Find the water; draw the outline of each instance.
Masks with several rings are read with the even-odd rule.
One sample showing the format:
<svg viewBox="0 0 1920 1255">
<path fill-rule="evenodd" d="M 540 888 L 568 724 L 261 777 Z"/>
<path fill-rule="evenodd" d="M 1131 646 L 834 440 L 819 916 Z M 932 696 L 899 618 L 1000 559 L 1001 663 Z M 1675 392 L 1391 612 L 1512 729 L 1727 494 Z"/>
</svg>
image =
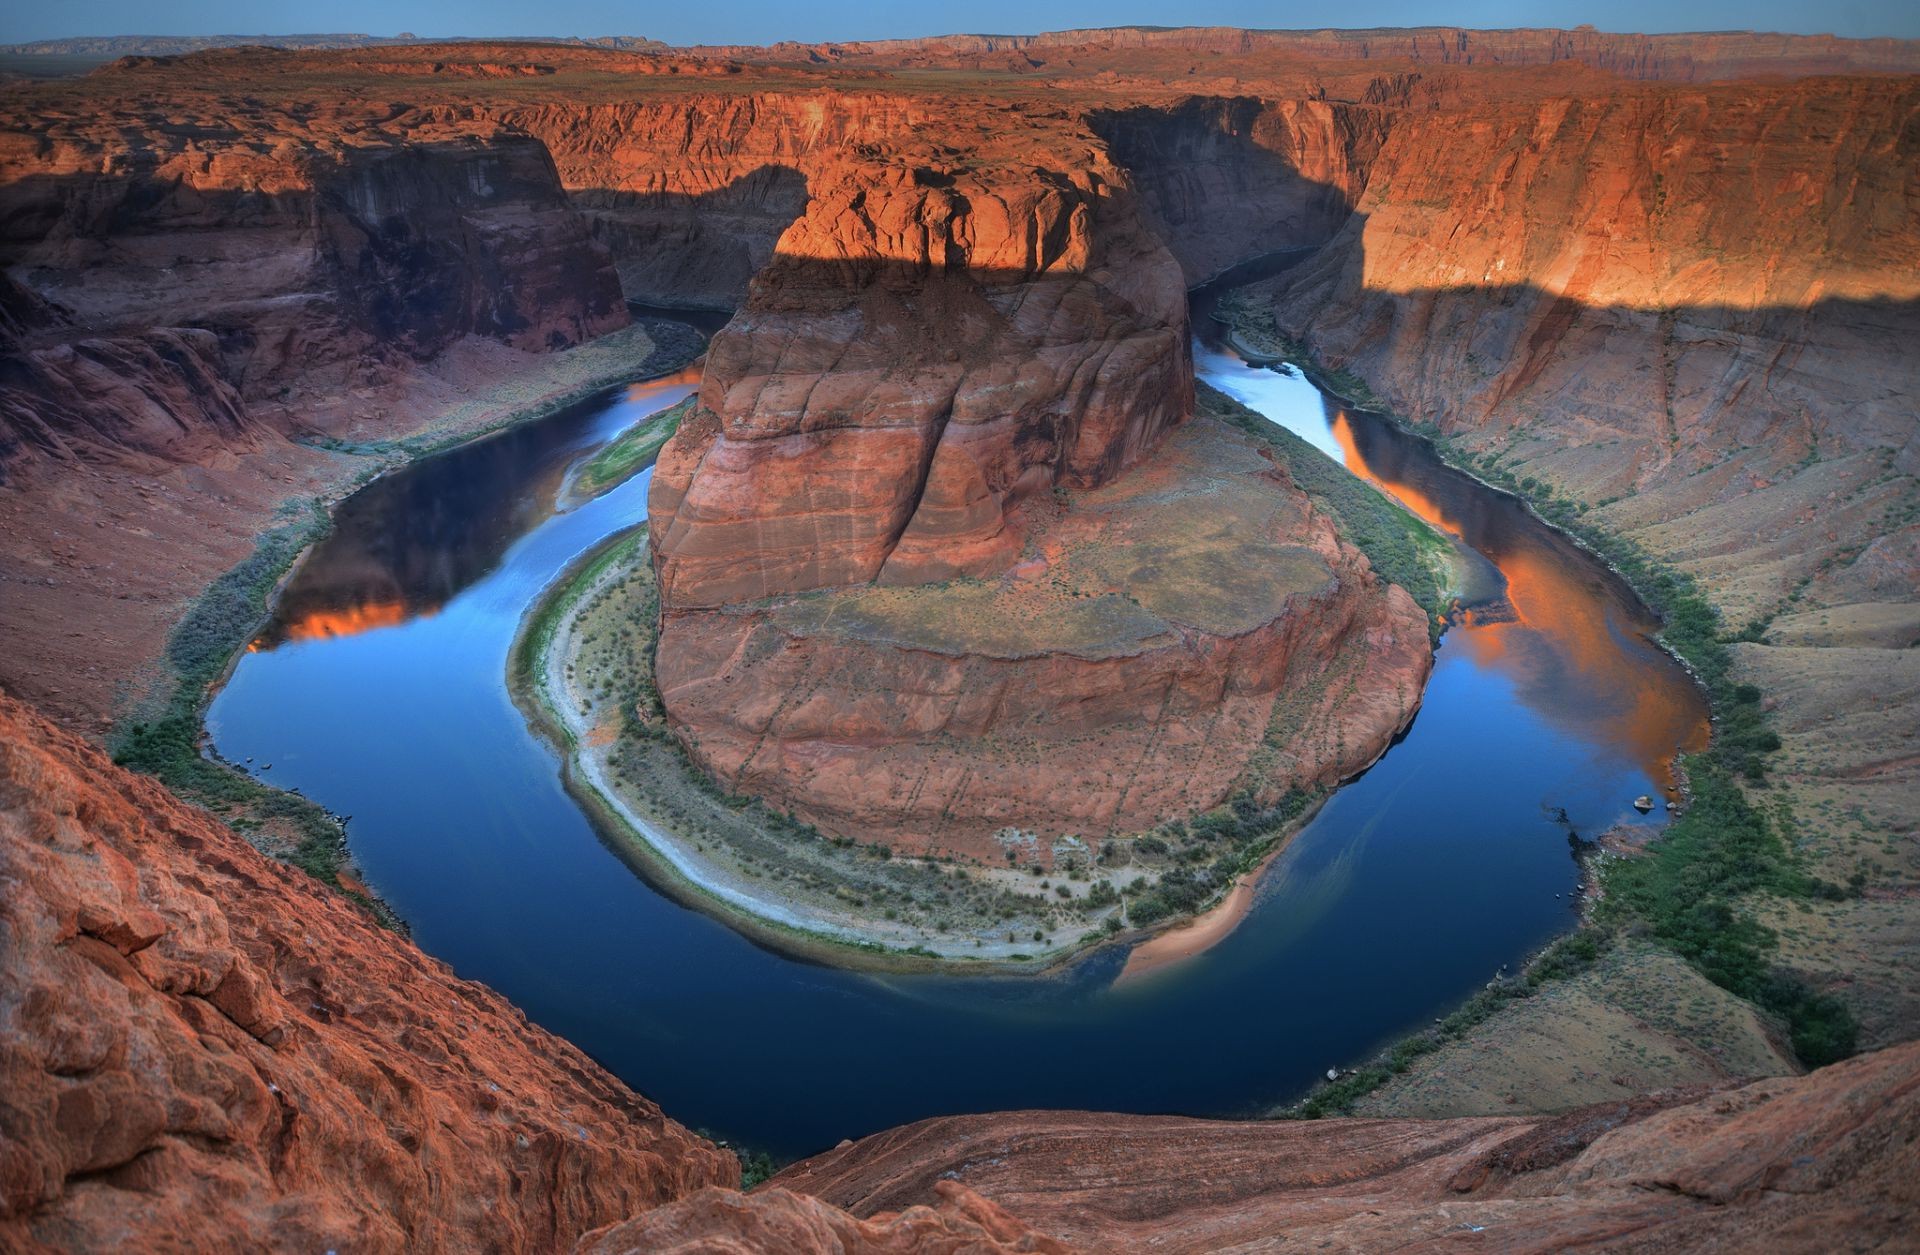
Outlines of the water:
<svg viewBox="0 0 1920 1255">
<path fill-rule="evenodd" d="M 1049 978 L 870 977 L 778 957 L 655 892 L 604 846 L 561 786 L 556 756 L 529 731 L 502 684 L 508 648 L 521 613 L 575 555 L 644 517 L 646 475 L 570 512 L 554 507 L 569 470 L 620 430 L 686 394 L 686 379 L 637 386 L 380 480 L 341 507 L 336 528 L 290 583 L 276 619 L 212 705 L 207 723 L 218 751 L 349 816 L 353 856 L 427 951 L 501 991 L 688 1124 L 786 1157 L 928 1115 L 1032 1106 L 1244 1116 L 1295 1097 L 1329 1066 L 1349 1063 L 1449 1009 L 1493 974 L 1573 925 L 1577 871 L 1557 808 L 1583 833 L 1642 819 L 1629 802 L 1660 787 L 1668 755 L 1705 717 L 1683 675 L 1643 638 L 1647 622 L 1616 582 L 1514 504 L 1439 467 L 1419 444 L 1364 416 L 1343 416 L 1304 381 L 1257 370 L 1201 345 L 1201 373 L 1385 483 L 1396 484 L 1483 553 L 1469 621 L 1446 634 L 1420 717 L 1377 767 L 1341 791 L 1269 867 L 1245 923 L 1215 949 L 1136 981 L 1113 984 L 1125 956 L 1111 951 Z"/>
</svg>

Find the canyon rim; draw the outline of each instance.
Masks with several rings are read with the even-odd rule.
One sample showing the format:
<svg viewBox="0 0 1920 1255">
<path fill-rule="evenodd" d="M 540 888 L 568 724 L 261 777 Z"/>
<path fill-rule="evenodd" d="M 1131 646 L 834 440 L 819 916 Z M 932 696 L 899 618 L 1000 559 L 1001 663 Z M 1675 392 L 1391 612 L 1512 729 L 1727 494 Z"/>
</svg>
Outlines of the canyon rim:
<svg viewBox="0 0 1920 1255">
<path fill-rule="evenodd" d="M 1903 1249 L 1920 1221 L 1920 482 L 1920 41 L 1809 35 L 1133 27 L 1045 34 L 672 47 L 652 40 L 125 37 L 19 44 L 0 65 L 0 1234 L 6 1249 L 1214 1251 L 1293 1239 L 1340 1247 Z"/>
</svg>

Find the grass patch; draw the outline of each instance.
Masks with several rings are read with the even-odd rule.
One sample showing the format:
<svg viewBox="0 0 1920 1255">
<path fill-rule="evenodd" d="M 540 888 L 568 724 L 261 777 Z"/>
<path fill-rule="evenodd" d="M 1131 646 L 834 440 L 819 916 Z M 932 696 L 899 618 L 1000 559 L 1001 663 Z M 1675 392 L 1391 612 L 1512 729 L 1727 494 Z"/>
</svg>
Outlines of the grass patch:
<svg viewBox="0 0 1920 1255">
<path fill-rule="evenodd" d="M 577 474 L 573 487 L 576 498 L 583 500 L 594 498 L 617 486 L 653 463 L 664 444 L 677 430 L 681 421 L 697 405 L 697 395 L 689 397 L 625 431 L 587 462 Z"/>
</svg>

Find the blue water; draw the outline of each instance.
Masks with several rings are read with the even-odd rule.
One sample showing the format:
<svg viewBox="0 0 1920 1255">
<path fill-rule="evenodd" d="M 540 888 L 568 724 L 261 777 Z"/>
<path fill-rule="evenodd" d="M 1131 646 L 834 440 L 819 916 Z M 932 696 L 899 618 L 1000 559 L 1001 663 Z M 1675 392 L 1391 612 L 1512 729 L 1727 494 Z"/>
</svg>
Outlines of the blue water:
<svg viewBox="0 0 1920 1255">
<path fill-rule="evenodd" d="M 1330 1066 L 1358 1063 L 1382 1043 L 1423 1024 L 1575 922 L 1576 867 L 1557 808 L 1584 834 L 1637 816 L 1630 800 L 1659 788 L 1659 763 L 1592 709 L 1616 707 L 1620 673 L 1596 674 L 1587 661 L 1515 666 L 1531 653 L 1552 662 L 1552 636 L 1515 623 L 1456 627 L 1443 639 L 1422 714 L 1378 766 L 1342 790 L 1267 869 L 1248 920 L 1223 943 L 1199 957 L 1115 987 L 1124 954 L 1110 951 L 1055 977 L 875 977 L 808 965 L 773 954 L 654 891 L 605 846 L 562 787 L 555 754 L 529 731 L 502 682 L 519 616 L 575 555 L 644 518 L 645 474 L 584 507 L 554 511 L 567 470 L 617 432 L 686 394 L 685 381 L 619 391 L 534 427 L 449 453 L 377 482 L 353 499 L 284 595 L 280 617 L 212 704 L 207 723 L 219 753 L 348 816 L 352 855 L 427 951 L 507 994 L 537 1022 L 569 1038 L 686 1124 L 788 1157 L 927 1115 L 1031 1106 L 1241 1116 L 1295 1097 Z M 1289 387 L 1264 399 L 1308 427 L 1334 412 L 1306 383 L 1261 371 Z M 1657 659 L 1629 605 L 1608 601 L 1602 618 L 1635 666 Z M 1202 351 L 1201 371 L 1262 400 L 1248 367 Z M 1502 526 L 1532 529 L 1559 561 L 1584 562 L 1516 513 Z M 1573 582 L 1603 601 L 1623 596 L 1595 569 Z M 1634 675 L 1692 692 L 1654 662 Z M 1504 632 L 1501 651 L 1475 646 L 1475 633 Z"/>
</svg>

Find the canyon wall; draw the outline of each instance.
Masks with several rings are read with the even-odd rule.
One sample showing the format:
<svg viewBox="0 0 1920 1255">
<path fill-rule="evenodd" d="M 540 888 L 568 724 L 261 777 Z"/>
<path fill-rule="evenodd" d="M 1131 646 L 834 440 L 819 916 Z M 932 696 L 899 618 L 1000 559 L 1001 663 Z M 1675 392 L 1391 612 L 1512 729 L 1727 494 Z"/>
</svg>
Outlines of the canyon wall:
<svg viewBox="0 0 1920 1255">
<path fill-rule="evenodd" d="M 39 313 L 9 321 L 0 357 L 0 386 L 9 394 L 5 457 L 143 455 L 192 462 L 233 443 L 254 404 L 285 401 L 295 389 L 341 389 L 433 359 L 465 337 L 483 337 L 532 352 L 563 348 L 627 324 L 627 314 L 611 259 L 570 206 L 545 147 L 525 134 L 385 134 L 317 112 L 297 119 L 263 110 L 232 115 L 187 101 L 172 119 L 37 115 L 29 106 L 0 119 L 0 264 L 9 273 L 10 306 L 29 292 Z"/>
<path fill-rule="evenodd" d="M 743 60 L 1057 73 L 1089 64 L 1095 69 L 1152 69 L 1156 62 L 1184 67 L 1192 58 L 1253 62 L 1267 69 L 1278 63 L 1396 62 L 1414 66 L 1501 67 L 1574 64 L 1633 79 L 1679 81 L 1853 73 L 1909 73 L 1920 71 L 1920 40 L 1884 38 L 1864 39 L 1742 31 L 1648 35 L 1597 31 L 1592 28 L 1476 30 L 1455 27 L 1295 30 L 1251 30 L 1229 27 L 1124 27 L 1016 35 L 961 35 L 839 43 L 748 45 L 694 49 L 697 54 Z"/>
<path fill-rule="evenodd" d="M 217 333 L 234 383 L 250 398 L 264 395 L 315 363 L 389 351 L 427 359 L 464 335 L 486 335 L 527 349 L 561 347 L 625 324 L 627 318 L 610 261 L 569 208 L 551 160 L 538 142 L 523 135 L 349 142 L 320 123 L 298 130 L 264 117 L 209 136 L 196 126 L 160 125 L 132 136 L 79 122 L 38 131 L 17 115 L 0 133 L 0 157 L 13 175 L 0 186 L 0 266 L 90 327 L 191 326 Z"/>
<path fill-rule="evenodd" d="M 1920 90 L 1913 80 L 1859 80 L 1758 87 L 1621 91 L 1604 99 L 1511 100 L 1395 117 L 1351 217 L 1319 255 L 1269 285 L 1277 326 L 1308 341 L 1326 363 L 1360 374 L 1394 408 L 1481 448 L 1504 447 L 1544 477 L 1591 503 L 1623 501 L 1617 512 L 1635 525 L 1762 492 L 1818 462 L 1910 474 L 1916 469 L 1914 397 L 1920 394 L 1920 360 L 1905 348 L 1920 338 L 1920 167 L 1913 140 Z M 1833 549 L 1792 532 L 1798 503 L 1781 511 L 1779 543 L 1759 585 L 1727 588 L 1728 605 L 1744 609 L 1786 592 Z"/>
<path fill-rule="evenodd" d="M 503 108 L 483 106 L 447 112 L 448 121 L 518 129 L 541 139 L 553 156 L 572 203 L 613 256 L 627 297 L 659 304 L 736 308 L 745 299 L 748 281 L 772 259 L 777 239 L 803 212 L 812 184 L 840 176 L 859 156 L 939 122 L 938 111 L 910 97 L 848 91 L 683 94 L 643 102 Z"/>
<path fill-rule="evenodd" d="M 1195 96 L 1171 105 L 1096 111 L 1088 119 L 1118 165 L 1126 169 L 1139 189 L 1147 222 L 1179 261 L 1190 285 L 1200 283 L 1239 263 L 1273 252 L 1318 247 L 1344 226 L 1387 131 L 1387 117 L 1376 105 L 1333 103 L 1327 101 Z"/>
<path fill-rule="evenodd" d="M 191 1234 L 211 1249 L 463 1250 L 564 1248 L 585 1232 L 706 1187 L 738 1182 L 735 1157 L 694 1137 L 566 1043 L 533 1026 L 498 994 L 454 975 L 302 872 L 269 861 L 208 814 L 181 804 L 153 781 L 128 774 L 10 698 L 0 697 L 0 931 L 0 1244 L 12 1250 L 136 1247 Z"/>
</svg>

